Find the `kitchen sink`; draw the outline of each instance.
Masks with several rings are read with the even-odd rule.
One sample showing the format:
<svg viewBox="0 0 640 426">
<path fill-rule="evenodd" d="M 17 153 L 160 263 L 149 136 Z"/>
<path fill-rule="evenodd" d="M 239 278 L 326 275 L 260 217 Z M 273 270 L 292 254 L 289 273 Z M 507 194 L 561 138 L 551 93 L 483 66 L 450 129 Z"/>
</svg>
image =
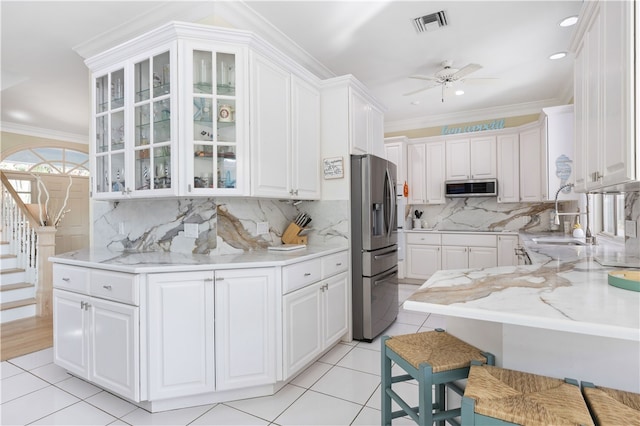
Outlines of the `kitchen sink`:
<svg viewBox="0 0 640 426">
<path fill-rule="evenodd" d="M 558 237 L 550 236 L 548 237 L 538 237 L 532 238 L 532 242 L 533 241 L 538 244 L 543 244 L 564 245 L 587 245 L 584 239 L 568 237 Z"/>
</svg>

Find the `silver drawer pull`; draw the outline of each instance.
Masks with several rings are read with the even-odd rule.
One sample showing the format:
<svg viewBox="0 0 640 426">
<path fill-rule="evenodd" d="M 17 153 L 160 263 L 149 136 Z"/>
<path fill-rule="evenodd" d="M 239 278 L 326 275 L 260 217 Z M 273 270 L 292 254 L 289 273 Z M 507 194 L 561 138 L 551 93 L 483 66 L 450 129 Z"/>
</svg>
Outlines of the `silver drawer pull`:
<svg viewBox="0 0 640 426">
<path fill-rule="evenodd" d="M 63 277 L 62 280 L 66 282 L 69 282 L 70 280 L 71 279 L 67 277 Z"/>
<path fill-rule="evenodd" d="M 342 265 L 341 261 L 340 263 L 336 263 L 336 266 L 341 266 Z"/>
<path fill-rule="evenodd" d="M 224 279 L 224 277 L 216 277 L 215 280 L 218 281 L 223 281 Z M 206 279 L 205 281 L 207 281 Z"/>
<path fill-rule="evenodd" d="M 112 290 L 112 286 L 110 285 L 103 285 L 102 287 L 107 290 L 111 291 Z"/>
<path fill-rule="evenodd" d="M 311 275 L 311 273 L 304 273 L 305 278 L 306 277 Z"/>
</svg>

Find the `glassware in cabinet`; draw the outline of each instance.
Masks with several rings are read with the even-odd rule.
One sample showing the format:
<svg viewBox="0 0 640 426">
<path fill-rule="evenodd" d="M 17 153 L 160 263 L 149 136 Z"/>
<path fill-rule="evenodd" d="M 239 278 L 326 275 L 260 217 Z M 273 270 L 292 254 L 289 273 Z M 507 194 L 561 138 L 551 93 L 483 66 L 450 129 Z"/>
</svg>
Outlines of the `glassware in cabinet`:
<svg viewBox="0 0 640 426">
<path fill-rule="evenodd" d="M 94 186 L 95 192 L 104 194 L 124 191 L 125 177 L 125 107 L 126 88 L 124 67 L 95 77 L 95 102 L 94 106 L 95 122 L 95 137 L 94 144 L 96 171 L 94 178 Z"/>
<path fill-rule="evenodd" d="M 170 51 L 166 51 L 134 63 L 134 84 L 135 88 L 134 105 L 134 167 L 135 191 L 152 191 L 162 189 L 172 188 L 171 175 L 171 157 L 172 130 L 171 107 L 172 103 L 171 94 L 171 61 Z"/>
<path fill-rule="evenodd" d="M 237 189 L 237 164 L 236 160 L 237 148 L 236 109 L 237 105 L 235 79 L 236 54 L 193 49 L 193 76 L 193 145 L 194 149 L 193 172 L 193 188 L 214 189 Z"/>
</svg>

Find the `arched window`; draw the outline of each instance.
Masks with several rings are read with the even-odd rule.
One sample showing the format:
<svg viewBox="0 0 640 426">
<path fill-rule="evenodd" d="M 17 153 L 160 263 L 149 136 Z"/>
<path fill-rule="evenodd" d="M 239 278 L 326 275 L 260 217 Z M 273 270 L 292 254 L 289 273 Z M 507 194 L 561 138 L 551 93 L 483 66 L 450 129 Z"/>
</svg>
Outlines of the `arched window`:
<svg viewBox="0 0 640 426">
<path fill-rule="evenodd" d="M 88 154 L 75 150 L 66 148 L 46 147 L 40 147 L 38 148 L 30 148 L 19 151 L 9 155 L 0 162 L 0 169 L 10 171 L 32 172 L 54 174 L 66 174 L 76 176 L 89 176 L 89 159 Z"/>
</svg>

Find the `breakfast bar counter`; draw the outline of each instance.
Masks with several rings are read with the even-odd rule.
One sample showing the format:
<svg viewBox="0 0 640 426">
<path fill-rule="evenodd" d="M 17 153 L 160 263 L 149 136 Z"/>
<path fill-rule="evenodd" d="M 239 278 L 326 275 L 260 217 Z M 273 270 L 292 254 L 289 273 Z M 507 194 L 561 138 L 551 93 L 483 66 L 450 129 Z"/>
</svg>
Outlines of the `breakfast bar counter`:
<svg viewBox="0 0 640 426">
<path fill-rule="evenodd" d="M 591 246 L 536 244 L 530 235 L 520 234 L 533 265 L 473 269 L 438 271 L 415 292 L 403 305 L 406 310 L 425 312 L 446 316 L 447 330 L 455 335 L 494 353 L 503 367 L 562 377 L 569 377 L 636 392 L 640 392 L 640 293 L 614 287 L 607 284 L 608 272 L 621 268 L 603 266 L 594 259 L 612 257 L 616 250 L 606 245 Z"/>
</svg>

